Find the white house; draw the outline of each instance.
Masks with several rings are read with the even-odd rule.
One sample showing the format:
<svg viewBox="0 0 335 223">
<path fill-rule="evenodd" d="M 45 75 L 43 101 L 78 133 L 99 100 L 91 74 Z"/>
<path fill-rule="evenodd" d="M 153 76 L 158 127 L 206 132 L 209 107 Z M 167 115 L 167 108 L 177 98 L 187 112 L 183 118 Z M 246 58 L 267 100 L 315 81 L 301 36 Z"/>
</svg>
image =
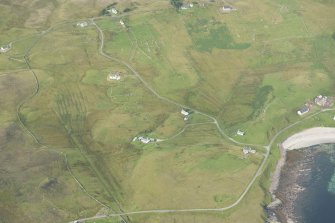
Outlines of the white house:
<svg viewBox="0 0 335 223">
<path fill-rule="evenodd" d="M 145 144 L 147 144 L 151 142 L 160 142 L 165 140 L 159 139 L 146 137 L 140 136 L 137 137 L 134 137 L 132 141 L 135 142 L 135 141 L 139 141 Z"/>
<path fill-rule="evenodd" d="M 113 14 L 117 14 L 119 12 L 114 8 L 112 8 L 111 11 Z"/>
<path fill-rule="evenodd" d="M 245 132 L 240 130 L 237 130 L 237 135 L 244 136 L 245 134 Z"/>
<path fill-rule="evenodd" d="M 124 21 L 122 20 L 120 20 L 120 24 L 125 28 L 126 27 Z"/>
<path fill-rule="evenodd" d="M 242 150 L 245 155 L 249 154 L 252 153 L 250 154 L 255 154 L 256 152 L 256 150 L 254 150 L 250 147 L 244 147 Z"/>
<path fill-rule="evenodd" d="M 78 21 L 77 26 L 83 28 L 89 25 L 88 24 L 86 21 L 81 21 L 83 22 L 79 22 Z"/>
<path fill-rule="evenodd" d="M 0 49 L 0 53 L 6 53 L 7 52 L 12 48 L 8 45 L 4 46 L 1 46 Z"/>
<path fill-rule="evenodd" d="M 230 6 L 223 6 L 222 9 L 223 12 L 230 12 L 236 10 L 236 9 Z"/>
<path fill-rule="evenodd" d="M 152 138 L 149 138 L 140 136 L 137 138 L 136 136 L 136 141 L 138 139 L 140 141 L 145 144 L 149 144 L 147 143 L 152 142 L 156 140 Z M 134 137 L 133 142 L 135 139 Z"/>
<path fill-rule="evenodd" d="M 303 107 L 297 111 L 297 114 L 301 116 L 309 112 L 309 108 L 306 106 Z"/>
<path fill-rule="evenodd" d="M 139 140 L 141 141 L 141 142 L 145 144 L 149 143 L 151 140 L 148 138 L 143 138 Z"/>
<path fill-rule="evenodd" d="M 182 109 L 181 112 L 182 115 L 187 116 L 190 114 L 189 112 L 184 109 Z"/>
<path fill-rule="evenodd" d="M 185 4 L 180 7 L 180 9 L 184 10 L 188 9 L 193 8 L 194 4 L 193 6 L 193 3 L 188 3 L 190 4 Z"/>
<path fill-rule="evenodd" d="M 120 80 L 121 78 L 120 74 L 118 72 L 116 73 L 110 73 L 108 76 L 108 80 Z"/>
</svg>

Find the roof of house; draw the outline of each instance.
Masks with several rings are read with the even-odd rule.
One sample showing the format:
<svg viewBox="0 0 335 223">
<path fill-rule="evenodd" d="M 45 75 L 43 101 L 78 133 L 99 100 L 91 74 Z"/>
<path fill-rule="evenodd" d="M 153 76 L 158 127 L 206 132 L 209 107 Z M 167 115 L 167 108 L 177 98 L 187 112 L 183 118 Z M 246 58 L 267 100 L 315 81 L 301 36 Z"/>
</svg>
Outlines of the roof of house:
<svg viewBox="0 0 335 223">
<path fill-rule="evenodd" d="M 306 106 L 304 106 L 297 111 L 300 111 L 302 113 L 310 111 L 308 110 L 310 109 Z"/>
<path fill-rule="evenodd" d="M 181 110 L 181 114 L 185 115 L 189 115 L 189 112 L 187 110 L 183 109 Z"/>
<path fill-rule="evenodd" d="M 0 48 L 0 52 L 5 52 L 9 51 L 11 47 L 9 46 L 11 45 L 4 45 L 6 46 L 1 46 Z"/>
<path fill-rule="evenodd" d="M 193 7 L 193 3 L 186 3 L 188 4 L 183 4 L 181 7 L 181 9 L 188 9 Z"/>
<path fill-rule="evenodd" d="M 222 7 L 225 9 L 233 9 L 233 7 L 232 6 L 228 6 L 226 5 Z"/>
</svg>

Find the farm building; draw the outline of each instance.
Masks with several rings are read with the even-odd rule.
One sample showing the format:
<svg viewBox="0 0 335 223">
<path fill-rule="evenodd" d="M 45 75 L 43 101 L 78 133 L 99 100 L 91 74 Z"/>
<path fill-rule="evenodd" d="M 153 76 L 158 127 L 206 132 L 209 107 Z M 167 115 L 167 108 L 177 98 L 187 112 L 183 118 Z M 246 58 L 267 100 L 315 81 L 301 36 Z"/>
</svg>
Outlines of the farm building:
<svg viewBox="0 0 335 223">
<path fill-rule="evenodd" d="M 126 26 L 123 20 L 120 20 L 120 24 L 125 28 L 126 28 Z"/>
<path fill-rule="evenodd" d="M 0 49 L 0 53 L 4 53 L 8 52 L 11 48 L 10 45 L 4 45 L 6 46 L 1 46 Z"/>
<path fill-rule="evenodd" d="M 193 3 L 187 3 L 189 4 L 184 4 L 179 8 L 183 10 L 184 10 L 188 9 L 193 8 L 194 4 L 193 6 Z"/>
<path fill-rule="evenodd" d="M 242 150 L 245 155 L 250 154 L 255 154 L 256 152 L 256 150 L 254 150 L 250 147 L 244 147 Z"/>
<path fill-rule="evenodd" d="M 189 112 L 184 109 L 182 109 L 181 112 L 182 115 L 187 116 L 190 114 Z"/>
<path fill-rule="evenodd" d="M 111 73 L 108 75 L 108 79 L 109 81 L 114 80 L 120 80 L 121 78 L 121 76 L 119 72 L 115 72 L 117 73 Z"/>
<path fill-rule="evenodd" d="M 112 8 L 111 11 L 113 14 L 117 14 L 119 12 L 114 8 Z"/>
<path fill-rule="evenodd" d="M 88 24 L 86 21 L 81 21 L 83 22 L 78 22 L 76 25 L 79 27 L 83 28 L 89 25 Z"/>
<path fill-rule="evenodd" d="M 142 143 L 146 144 L 150 142 L 150 139 L 149 138 L 139 137 L 139 139 Z"/>
<path fill-rule="evenodd" d="M 137 140 L 145 144 L 147 144 L 151 142 L 160 141 L 162 141 L 157 139 L 140 136 L 138 137 L 136 137 L 132 140 L 134 141 L 138 141 Z"/>
<path fill-rule="evenodd" d="M 301 116 L 309 112 L 310 109 L 306 106 L 305 106 L 301 108 L 297 111 L 297 114 Z"/>
<path fill-rule="evenodd" d="M 238 9 L 231 7 L 233 6 L 223 6 L 222 9 L 223 12 L 229 12 L 237 10 Z"/>
<path fill-rule="evenodd" d="M 244 136 L 245 134 L 245 132 L 240 130 L 237 130 L 237 135 Z"/>
</svg>

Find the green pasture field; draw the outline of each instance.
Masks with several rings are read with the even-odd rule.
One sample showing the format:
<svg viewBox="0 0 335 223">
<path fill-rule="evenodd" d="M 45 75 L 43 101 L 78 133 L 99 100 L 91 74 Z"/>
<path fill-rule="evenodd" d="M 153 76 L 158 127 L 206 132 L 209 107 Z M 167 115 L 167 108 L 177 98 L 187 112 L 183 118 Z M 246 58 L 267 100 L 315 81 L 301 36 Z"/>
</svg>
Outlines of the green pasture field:
<svg viewBox="0 0 335 223">
<path fill-rule="evenodd" d="M 263 222 L 266 218 L 263 207 L 270 201 L 268 191 L 271 173 L 279 156 L 276 145 L 293 133 L 315 126 L 335 126 L 333 118 L 335 111 L 330 111 L 308 118 L 322 109 L 314 105 L 309 114 L 301 117 L 296 114 L 297 110 L 319 94 L 334 96 L 335 40 L 334 3 L 324 0 L 301 0 L 239 1 L 233 4 L 238 10 L 227 14 L 220 11 L 221 1 L 199 4 L 188 10 L 176 10 L 166 1 L 114 1 L 119 15 L 101 16 L 101 12 L 112 3 L 104 0 L 36 1 L 28 0 L 0 1 L 0 46 L 13 42 L 10 52 L 0 54 L 0 154 L 0 222 L 67 222 L 96 215 L 148 210 L 169 209 L 220 208 L 233 204 L 242 194 L 262 163 L 266 152 L 265 147 L 281 129 L 299 121 L 303 121 L 279 135 L 272 147 L 261 177 L 257 178 L 250 190 L 237 206 L 223 212 L 175 213 L 150 213 L 91 220 L 86 222 L 225 222 Z M 255 144 L 256 154 L 242 155 L 243 144 L 233 143 L 228 137 L 242 143 Z M 159 140 L 145 144 L 133 138 L 141 136 Z M 121 72 L 121 80 L 108 80 L 108 74 L 115 72 Z M 186 121 L 180 111 L 184 108 L 191 112 Z M 75 24 L 87 20 L 88 26 L 81 28 Z M 236 134 L 238 129 L 245 131 L 244 137 Z M 222 132 L 216 127 L 215 118 Z"/>
</svg>

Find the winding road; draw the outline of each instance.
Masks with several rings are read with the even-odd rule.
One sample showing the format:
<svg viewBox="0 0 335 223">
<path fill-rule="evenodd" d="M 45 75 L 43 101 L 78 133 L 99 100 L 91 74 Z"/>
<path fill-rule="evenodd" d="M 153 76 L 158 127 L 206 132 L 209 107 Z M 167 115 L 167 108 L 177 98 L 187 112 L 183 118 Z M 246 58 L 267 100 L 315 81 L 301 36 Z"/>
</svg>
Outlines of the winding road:
<svg viewBox="0 0 335 223">
<path fill-rule="evenodd" d="M 212 122 L 205 122 L 207 123 L 211 123 L 215 125 L 222 136 L 234 144 L 242 146 L 254 146 L 266 148 L 266 152 L 263 160 L 253 177 L 243 192 L 235 202 L 227 206 L 219 208 L 204 208 L 182 209 L 157 209 L 117 213 L 106 215 L 102 215 L 79 219 L 70 222 L 94 220 L 112 217 L 119 217 L 140 214 L 171 213 L 190 212 L 221 212 L 235 207 L 241 202 L 252 187 L 257 179 L 262 173 L 270 154 L 270 150 L 273 144 L 280 135 L 286 131 L 304 121 L 327 111 L 334 111 L 335 109 L 325 109 L 311 115 L 307 116 L 303 119 L 292 124 L 282 129 L 273 136 L 268 145 L 247 144 L 239 142 L 228 136 L 221 127 L 218 121 L 215 117 L 183 104 L 174 101 L 168 98 L 162 96 L 154 90 L 138 72 L 128 63 L 105 53 L 104 50 L 104 35 L 103 31 L 95 22 L 96 18 L 92 18 L 91 21 L 96 28 L 99 35 L 100 41 L 99 52 L 102 56 L 119 63 L 126 67 L 137 77 L 148 90 L 159 99 L 165 102 L 181 108 L 187 108 L 212 120 Z M 42 148 L 49 148 L 46 146 L 41 144 L 35 136 L 23 123 L 19 114 L 20 109 L 25 102 L 38 93 L 39 89 L 39 83 L 36 75 L 33 69 L 31 69 L 28 59 L 28 55 L 34 44 L 27 50 L 24 56 L 24 61 L 29 69 L 36 79 L 36 89 L 32 96 L 28 98 L 19 105 L 17 109 L 17 115 L 20 123 L 25 132 L 33 137 L 36 142 L 42 146 Z M 67 167 L 71 175 L 85 193 L 97 202 L 103 206 L 106 206 L 87 192 L 84 187 L 76 177 L 72 173 L 68 166 Z M 53 30 L 58 26 L 70 23 L 71 22 L 64 22 L 50 28 L 40 34 L 40 38 Z M 56 152 L 61 155 L 63 155 L 67 163 L 67 159 L 66 154 L 51 149 L 51 151 Z M 190 125 L 186 126 L 178 133 L 174 137 L 180 135 Z"/>
<path fill-rule="evenodd" d="M 99 33 L 100 41 L 99 53 L 103 56 L 126 66 L 143 84 L 146 88 L 150 91 L 158 98 L 166 102 L 182 108 L 190 109 L 195 112 L 211 119 L 214 122 L 207 122 L 209 123 L 213 123 L 217 128 L 221 135 L 233 143 L 237 145 L 246 146 L 260 146 L 266 149 L 265 156 L 261 164 L 251 180 L 243 192 L 235 202 L 225 207 L 219 208 L 204 208 L 182 209 L 157 209 L 137 211 L 120 213 L 116 213 L 107 215 L 102 215 L 79 219 L 77 221 L 83 221 L 94 220 L 112 217 L 125 216 L 141 214 L 169 213 L 194 212 L 221 212 L 233 208 L 239 204 L 244 198 L 254 184 L 256 180 L 261 174 L 270 154 L 270 150 L 272 146 L 275 141 L 282 133 L 306 120 L 318 115 L 324 112 L 330 111 L 334 111 L 335 109 L 325 109 L 311 115 L 307 116 L 303 119 L 292 124 L 282 129 L 273 136 L 268 145 L 247 144 L 239 142 L 228 136 L 221 127 L 218 122 L 216 118 L 210 115 L 188 106 L 171 100 L 158 94 L 144 79 L 131 65 L 126 62 L 119 59 L 111 56 L 107 54 L 103 51 L 104 45 L 104 34 L 102 29 L 95 23 L 94 19 L 91 19 L 92 23 L 96 28 Z M 184 131 L 186 127 L 185 127 L 178 135 Z"/>
</svg>

